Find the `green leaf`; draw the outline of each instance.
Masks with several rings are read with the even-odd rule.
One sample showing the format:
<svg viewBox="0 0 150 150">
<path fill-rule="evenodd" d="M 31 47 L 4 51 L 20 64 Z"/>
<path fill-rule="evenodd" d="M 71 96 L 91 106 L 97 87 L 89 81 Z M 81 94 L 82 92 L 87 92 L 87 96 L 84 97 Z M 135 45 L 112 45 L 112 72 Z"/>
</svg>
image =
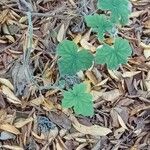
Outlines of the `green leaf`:
<svg viewBox="0 0 150 150">
<path fill-rule="evenodd" d="M 78 84 L 74 85 L 73 89 L 71 89 L 67 91 L 64 92 L 64 97 L 62 101 L 62 106 L 65 108 L 72 108 L 72 106 L 76 114 L 80 114 L 84 116 L 92 116 L 94 113 L 94 111 L 92 99 L 92 95 L 89 93 L 87 93 L 87 87 L 85 83 L 80 83 L 82 84 Z"/>
<path fill-rule="evenodd" d="M 78 51 L 78 47 L 73 41 L 65 40 L 59 44 L 57 48 L 57 53 L 60 57 L 58 61 L 58 65 L 59 69 L 61 75 L 73 75 L 80 71 L 81 70 L 85 70 L 91 67 L 94 58 L 92 54 L 86 50 L 85 49 Z"/>
<path fill-rule="evenodd" d="M 98 33 L 98 36 L 99 40 L 103 40 L 104 39 L 104 35 L 106 32 L 110 32 L 113 27 L 113 25 L 108 18 L 104 15 L 101 15 L 96 14 L 92 15 L 89 15 L 85 16 L 85 20 L 87 24 L 87 26 L 92 28 L 93 30 L 94 31 Z"/>
<path fill-rule="evenodd" d="M 113 69 L 118 69 L 119 65 L 122 64 L 126 64 L 127 62 L 127 58 L 131 55 L 132 51 L 132 50 L 128 41 L 124 39 L 118 38 L 115 40 L 114 47 L 114 48 L 106 44 L 103 45 L 102 48 L 98 48 L 96 54 L 95 60 L 97 64 L 107 64 L 107 67 L 110 69 L 115 70 Z"/>
<path fill-rule="evenodd" d="M 130 11 L 129 8 L 129 0 L 98 0 L 98 8 L 102 10 L 110 10 L 111 12 L 111 18 L 112 22 L 116 23 L 120 23 L 120 24 L 124 25 L 128 23 Z"/>
</svg>

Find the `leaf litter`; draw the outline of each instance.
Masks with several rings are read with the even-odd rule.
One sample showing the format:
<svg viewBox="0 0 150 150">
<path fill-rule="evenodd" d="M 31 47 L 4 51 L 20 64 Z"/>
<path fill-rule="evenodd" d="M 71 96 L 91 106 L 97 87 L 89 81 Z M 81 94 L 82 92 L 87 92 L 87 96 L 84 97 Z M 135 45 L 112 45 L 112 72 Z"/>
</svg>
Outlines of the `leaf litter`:
<svg viewBox="0 0 150 150">
<path fill-rule="evenodd" d="M 114 149 L 127 149 L 131 150 L 140 149 L 150 149 L 149 145 L 150 105 L 150 45 L 150 27 L 149 14 L 150 4 L 148 0 L 141 1 L 135 0 L 131 0 L 132 6 L 132 12 L 128 26 L 120 27 L 117 32 L 120 36 L 130 41 L 133 51 L 132 57 L 130 57 L 127 64 L 121 66 L 119 70 L 115 71 L 107 69 L 102 65 L 90 68 L 86 67 L 89 70 L 79 72 L 76 76 L 71 77 L 67 75 L 59 77 L 56 54 L 56 46 L 65 39 L 72 40 L 84 49 L 88 49 L 90 53 L 96 53 L 96 47 L 102 48 L 101 44 L 96 38 L 95 34 L 91 32 L 84 22 L 83 15 L 89 15 L 96 11 L 96 0 L 61 0 L 53 0 L 49 1 L 45 0 L 34 1 L 22 0 L 18 3 L 15 1 L 2 0 L 0 3 L 0 149 L 7 149 L 17 150 L 28 149 L 33 149 L 37 150 L 41 149 L 72 150 L 76 149 L 91 150 Z M 91 84 L 88 89 L 93 97 L 95 115 L 92 117 L 84 117 L 80 115 L 74 116 L 72 110 L 61 108 L 61 104 L 63 89 L 67 90 L 73 87 L 74 84 L 80 84 L 81 81 Z M 33 45 L 34 49 L 32 49 L 29 64 L 30 76 L 30 82 L 24 73 L 24 69 L 22 64 L 24 51 L 26 44 L 28 25 L 26 14 L 26 10 L 32 10 L 33 36 Z M 122 15 L 122 20 L 116 20 L 122 23 L 126 22 L 127 17 Z M 113 39 L 108 38 L 106 43 L 111 46 Z M 109 13 L 110 8 L 102 8 Z M 117 19 L 112 16 L 112 20 Z M 129 10 L 125 10 L 127 14 Z"/>
</svg>

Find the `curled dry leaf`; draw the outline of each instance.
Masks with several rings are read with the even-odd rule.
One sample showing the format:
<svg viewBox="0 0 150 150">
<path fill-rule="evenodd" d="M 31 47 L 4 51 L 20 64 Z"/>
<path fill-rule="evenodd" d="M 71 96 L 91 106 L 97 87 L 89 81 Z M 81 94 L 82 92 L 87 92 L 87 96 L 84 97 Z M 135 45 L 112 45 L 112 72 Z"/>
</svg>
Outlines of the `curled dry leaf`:
<svg viewBox="0 0 150 150">
<path fill-rule="evenodd" d="M 6 86 L 13 91 L 14 89 L 13 85 L 12 84 L 9 80 L 4 78 L 0 78 L 0 83 Z"/>
<path fill-rule="evenodd" d="M 122 127 L 123 128 L 127 130 L 128 130 L 128 129 L 125 123 L 119 114 L 117 114 L 118 120 L 120 124 Z"/>
<path fill-rule="evenodd" d="M 22 147 L 13 145 L 12 146 L 8 145 L 1 145 L 0 148 L 2 148 L 10 150 L 24 150 Z"/>
<path fill-rule="evenodd" d="M 21 128 L 30 122 L 34 121 L 33 120 L 33 119 L 34 118 L 30 117 L 26 119 L 21 118 L 21 119 L 13 125 L 17 128 Z"/>
<path fill-rule="evenodd" d="M 87 134 L 95 136 L 105 136 L 110 133 L 113 132 L 108 128 L 96 125 L 88 126 L 83 125 L 79 123 L 77 119 L 72 115 L 70 115 L 70 118 L 72 122 L 72 124 L 77 131 L 78 129 L 78 131 L 87 135 Z"/>
<path fill-rule="evenodd" d="M 122 76 L 122 77 L 127 78 L 133 77 L 134 76 L 142 72 L 140 71 L 127 71 L 123 73 Z"/>
<path fill-rule="evenodd" d="M 120 90 L 116 89 L 103 93 L 102 97 L 104 100 L 113 102 L 119 98 L 122 94 Z"/>
<path fill-rule="evenodd" d="M 14 104 L 21 104 L 21 102 L 14 94 L 9 88 L 3 85 L 4 86 L 1 86 L 2 91 L 5 96 L 6 96 L 8 101 Z"/>
<path fill-rule="evenodd" d="M 150 91 L 150 72 L 149 70 L 147 77 L 145 81 L 145 85 L 147 89 L 147 91 Z"/>
<path fill-rule="evenodd" d="M 120 81 L 121 77 L 121 73 L 119 71 L 113 70 L 109 70 L 108 68 L 108 73 L 110 74 L 111 78 L 116 80 L 119 81 Z"/>
<path fill-rule="evenodd" d="M 58 42 L 62 42 L 64 37 L 65 31 L 65 26 L 66 25 L 62 24 L 59 30 L 57 37 Z"/>
<path fill-rule="evenodd" d="M 20 134 L 20 131 L 14 126 L 10 124 L 1 124 L 0 127 L 0 129 L 14 134 L 16 135 Z"/>
</svg>

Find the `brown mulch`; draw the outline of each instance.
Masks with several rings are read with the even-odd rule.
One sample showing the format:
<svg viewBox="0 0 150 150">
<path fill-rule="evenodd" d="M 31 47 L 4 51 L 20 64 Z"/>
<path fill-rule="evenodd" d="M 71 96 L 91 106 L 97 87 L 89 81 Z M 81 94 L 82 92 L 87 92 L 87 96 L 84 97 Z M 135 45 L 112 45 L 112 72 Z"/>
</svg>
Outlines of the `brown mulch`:
<svg viewBox="0 0 150 150">
<path fill-rule="evenodd" d="M 130 58 L 127 65 L 123 65 L 118 71 L 107 70 L 105 66 L 95 67 L 91 70 L 82 72 L 76 76 L 65 78 L 66 84 L 64 85 L 66 89 L 71 88 L 73 84 L 77 83 L 82 80 L 91 84 L 91 92 L 94 98 L 95 115 L 91 117 L 76 116 L 71 110 L 64 110 L 61 106 L 62 93 L 59 89 L 61 83 L 57 82 L 59 79 L 59 74 L 57 66 L 56 45 L 63 39 L 71 39 L 83 47 L 88 47 L 92 52 L 100 44 L 96 38 L 84 22 L 84 16 L 92 13 L 96 11 L 96 0 L 32 0 L 33 43 L 34 49 L 31 54 L 29 66 L 31 82 L 29 82 L 24 73 L 23 62 L 24 47 L 26 46 L 26 38 L 28 30 L 28 20 L 25 12 L 27 9 L 24 4 L 25 0 L 1 0 L 0 3 L 0 149 L 23 150 L 102 150 L 146 150 L 150 149 L 150 60 L 150 4 L 149 0 L 132 0 L 132 12 L 129 25 L 119 29 L 119 35 L 129 40 L 132 46 L 133 51 L 132 58 Z M 84 133 L 84 128 L 92 126 L 96 125 L 109 128 L 112 132 L 105 136 L 91 135 Z M 82 124 L 81 130 L 76 128 L 74 124 L 78 120 L 76 126 Z M 111 42 L 111 39 L 107 39 L 107 42 Z"/>
</svg>

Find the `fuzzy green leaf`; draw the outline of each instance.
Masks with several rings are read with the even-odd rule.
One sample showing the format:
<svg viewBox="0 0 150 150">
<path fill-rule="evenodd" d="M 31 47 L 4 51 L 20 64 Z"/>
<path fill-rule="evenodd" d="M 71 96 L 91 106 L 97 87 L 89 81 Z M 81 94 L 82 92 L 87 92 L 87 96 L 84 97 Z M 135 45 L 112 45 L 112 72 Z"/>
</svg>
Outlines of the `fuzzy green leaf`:
<svg viewBox="0 0 150 150">
<path fill-rule="evenodd" d="M 78 51 L 78 47 L 73 41 L 65 40 L 59 44 L 57 48 L 57 53 L 60 57 L 58 61 L 59 70 L 61 75 L 73 75 L 80 71 L 81 70 L 85 70 L 91 67 L 92 66 L 92 62 L 94 58 L 92 54 L 86 50 L 85 49 Z"/>
<path fill-rule="evenodd" d="M 126 64 L 127 62 L 127 58 L 131 55 L 132 51 L 130 45 L 127 40 L 121 39 L 122 38 L 118 38 L 115 40 L 114 47 L 114 48 L 106 44 L 103 45 L 102 48 L 98 48 L 96 53 L 96 57 L 95 60 L 97 64 L 107 64 L 107 67 L 110 69 L 115 70 L 113 69 L 118 69 L 119 65 L 122 64 Z"/>
<path fill-rule="evenodd" d="M 65 108 L 72 108 L 72 106 L 76 114 L 80 114 L 84 116 L 92 116 L 94 113 L 94 111 L 92 99 L 92 95 L 89 93 L 87 93 L 87 88 L 85 83 L 80 83 L 82 84 L 78 84 L 74 85 L 73 89 L 67 90 L 69 91 L 64 92 L 64 97 L 62 101 L 62 106 Z"/>
<path fill-rule="evenodd" d="M 87 24 L 87 26 L 92 28 L 93 30 L 94 31 L 98 33 L 98 36 L 99 40 L 103 40 L 104 39 L 104 35 L 106 32 L 110 32 L 113 26 L 113 25 L 108 18 L 104 15 L 103 15 L 93 14 L 95 15 L 91 15 L 85 16 L 85 20 Z"/>
<path fill-rule="evenodd" d="M 124 25 L 128 23 L 130 11 L 129 8 L 129 0 L 98 0 L 98 8 L 102 10 L 107 10 L 111 11 L 111 18 L 112 22 L 116 23 L 120 23 L 120 24 Z"/>
</svg>

